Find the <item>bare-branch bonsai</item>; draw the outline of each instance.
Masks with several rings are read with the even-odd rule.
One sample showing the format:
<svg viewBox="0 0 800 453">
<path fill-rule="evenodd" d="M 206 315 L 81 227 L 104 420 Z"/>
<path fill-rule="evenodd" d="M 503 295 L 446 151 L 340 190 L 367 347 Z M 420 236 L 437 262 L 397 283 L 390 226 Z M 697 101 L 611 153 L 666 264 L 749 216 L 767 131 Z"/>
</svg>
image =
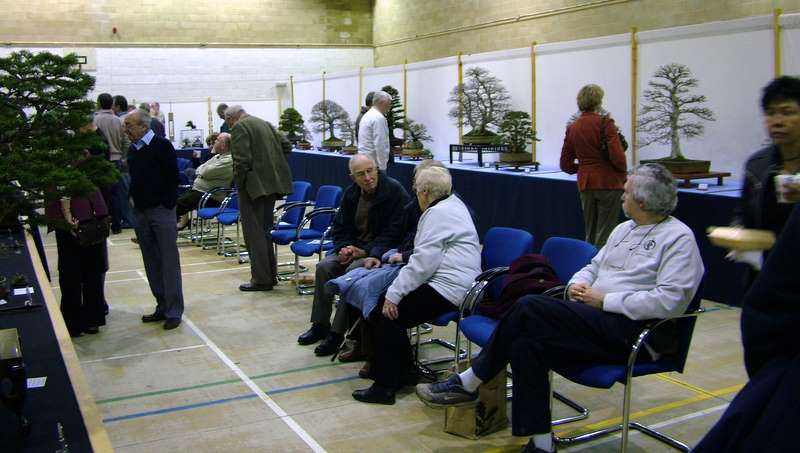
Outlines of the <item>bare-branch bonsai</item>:
<svg viewBox="0 0 800 453">
<path fill-rule="evenodd" d="M 317 133 L 324 133 L 326 131 L 331 135 L 327 138 L 323 137 L 323 143 L 339 143 L 343 141 L 335 136 L 335 131 L 338 125 L 346 119 L 349 121 L 349 114 L 336 102 L 329 100 L 323 100 L 314 105 L 311 112 L 311 116 L 309 120 L 314 126 L 313 131 Z"/>
<path fill-rule="evenodd" d="M 433 137 L 429 133 L 425 125 L 417 122 L 409 118 L 408 117 L 403 125 L 403 127 L 406 132 L 406 139 L 404 147 L 408 149 L 420 149 L 424 148 L 424 143 L 433 141 Z"/>
<path fill-rule="evenodd" d="M 690 69 L 686 65 L 671 63 L 660 67 L 654 74 L 654 79 L 648 83 L 649 87 L 643 93 L 644 102 L 638 120 L 638 131 L 643 134 L 639 142 L 642 147 L 655 143 L 671 144 L 670 159 L 685 160 L 680 147 L 680 137 L 690 138 L 700 136 L 704 131 L 704 124 L 698 120 L 715 121 L 713 112 L 701 105 L 707 101 L 706 95 L 690 94 L 691 89 L 697 87 L 699 81 L 692 76 Z"/>
<path fill-rule="evenodd" d="M 504 114 L 509 108 L 510 96 L 500 80 L 481 67 L 471 67 L 466 72 L 466 81 L 461 85 L 456 85 L 452 90 L 448 101 L 452 106 L 449 115 L 455 122 L 457 126 L 468 126 L 472 129 L 464 136 L 492 136 L 497 135 L 489 128 L 499 126 Z"/>
</svg>

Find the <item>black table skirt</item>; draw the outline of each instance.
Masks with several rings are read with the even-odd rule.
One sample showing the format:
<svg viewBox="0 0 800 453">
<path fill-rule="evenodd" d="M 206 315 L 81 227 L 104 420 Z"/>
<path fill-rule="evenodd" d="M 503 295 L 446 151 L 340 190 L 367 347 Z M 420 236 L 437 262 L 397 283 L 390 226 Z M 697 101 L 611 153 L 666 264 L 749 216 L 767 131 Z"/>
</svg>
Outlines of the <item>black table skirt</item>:
<svg viewBox="0 0 800 453">
<path fill-rule="evenodd" d="M 536 251 L 548 237 L 555 236 L 584 239 L 583 220 L 578 191 L 574 178 L 560 173 L 542 171 L 537 174 L 522 174 L 508 171 L 456 165 L 449 165 L 454 188 L 477 215 L 477 229 L 481 238 L 491 226 L 513 227 L 527 230 L 534 235 Z M 706 269 L 703 298 L 732 305 L 739 305 L 744 281 L 744 266 L 724 260 L 725 250 L 711 246 L 706 237 L 707 226 L 729 225 L 738 197 L 679 190 L 679 203 L 674 215 L 688 225 L 696 236 Z M 312 182 L 312 194 L 320 185 L 329 184 L 346 187 L 351 183 L 348 166 L 349 157 L 333 153 L 294 151 L 289 160 L 294 179 Z M 389 175 L 403 184 L 410 193 L 411 179 L 416 162 L 396 161 L 388 170 Z"/>
</svg>

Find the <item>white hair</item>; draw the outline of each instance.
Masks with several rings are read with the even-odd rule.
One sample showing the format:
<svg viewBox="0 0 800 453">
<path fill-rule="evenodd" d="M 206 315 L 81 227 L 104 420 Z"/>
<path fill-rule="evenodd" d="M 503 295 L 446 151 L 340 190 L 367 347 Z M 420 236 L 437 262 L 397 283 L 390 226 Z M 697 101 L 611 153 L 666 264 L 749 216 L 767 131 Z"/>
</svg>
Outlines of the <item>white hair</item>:
<svg viewBox="0 0 800 453">
<path fill-rule="evenodd" d="M 452 180 L 449 172 L 446 168 L 432 166 L 424 169 L 417 174 L 415 178 L 415 187 L 418 192 L 427 192 L 431 202 L 449 196 L 452 190 Z"/>
<path fill-rule="evenodd" d="M 246 112 L 241 105 L 234 105 L 227 108 L 224 113 L 224 117 L 227 119 L 228 118 L 239 118 L 242 114 L 246 113 Z"/>
<path fill-rule="evenodd" d="M 378 166 L 374 159 L 368 155 L 360 153 L 359 153 L 352 156 L 349 161 L 349 169 L 351 173 L 352 173 L 354 165 L 355 165 L 358 160 L 362 160 L 364 159 L 368 160 L 377 168 L 379 167 Z"/>
<path fill-rule="evenodd" d="M 372 103 L 373 107 L 376 104 L 380 102 L 391 102 L 391 96 L 387 93 L 384 91 L 377 91 L 373 93 Z"/>
<path fill-rule="evenodd" d="M 642 204 L 645 211 L 657 214 L 666 215 L 670 215 L 674 210 L 677 204 L 677 189 L 671 172 L 662 165 L 654 163 L 640 164 L 630 172 L 632 179 L 631 186 L 631 194 L 634 200 Z"/>
</svg>

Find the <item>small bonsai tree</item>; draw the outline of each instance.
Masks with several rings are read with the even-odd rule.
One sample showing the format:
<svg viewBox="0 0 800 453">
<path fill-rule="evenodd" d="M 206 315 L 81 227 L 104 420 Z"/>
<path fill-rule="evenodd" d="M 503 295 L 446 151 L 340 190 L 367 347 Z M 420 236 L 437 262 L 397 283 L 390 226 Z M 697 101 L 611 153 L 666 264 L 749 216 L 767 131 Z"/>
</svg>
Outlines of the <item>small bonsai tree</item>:
<svg viewBox="0 0 800 453">
<path fill-rule="evenodd" d="M 186 127 L 187 127 L 191 129 L 191 130 L 195 130 L 196 129 L 196 125 L 192 122 L 194 121 L 188 120 L 185 126 Z"/>
<path fill-rule="evenodd" d="M 489 126 L 497 126 L 502 120 L 503 116 L 508 109 L 510 96 L 498 78 L 490 74 L 488 70 L 480 67 L 472 67 L 467 70 L 465 83 L 454 87 L 448 100 L 452 107 L 448 115 L 455 121 L 457 126 L 463 125 L 468 126 L 472 129 L 466 136 L 492 136 L 496 135 Z"/>
<path fill-rule="evenodd" d="M 323 134 L 323 143 L 330 142 L 341 142 L 341 140 L 335 136 L 335 130 L 337 126 L 346 119 L 349 121 L 349 115 L 340 105 L 333 101 L 327 100 L 323 100 L 314 105 L 311 112 L 310 122 L 314 124 L 313 131 L 317 133 L 324 133 L 326 131 L 331 135 L 326 139 Z"/>
<path fill-rule="evenodd" d="M 18 51 L 0 59 L 0 220 L 15 220 L 17 214 L 26 215 L 28 225 L 47 223 L 54 224 L 39 214 L 42 206 L 63 196 L 85 196 L 100 187 L 108 187 L 119 178 L 119 174 L 109 162 L 101 158 L 85 158 L 85 150 L 102 148 L 102 141 L 95 132 L 86 126 L 91 123 L 95 104 L 85 98 L 94 85 L 94 78 L 81 72 L 78 65 L 78 58 L 74 53 L 63 57 L 46 52 L 34 54 L 27 51 Z"/>
<path fill-rule="evenodd" d="M 699 121 L 691 121 L 694 119 L 714 121 L 714 113 L 701 105 L 707 100 L 705 95 L 690 94 L 690 90 L 698 86 L 698 80 L 692 77 L 690 69 L 685 65 L 674 63 L 659 67 L 654 75 L 654 79 L 648 83 L 649 87 L 643 93 L 644 102 L 638 120 L 638 131 L 646 135 L 639 140 L 642 147 L 655 143 L 671 143 L 670 159 L 685 160 L 680 148 L 680 136 L 687 138 L 699 136 L 704 132 L 704 125 Z"/>
<path fill-rule="evenodd" d="M 284 110 L 279 119 L 279 130 L 285 133 L 289 141 L 294 144 L 295 143 L 303 138 L 304 120 L 301 114 L 295 109 L 290 107 Z"/>
<path fill-rule="evenodd" d="M 497 142 L 503 144 L 507 144 L 511 153 L 527 153 L 527 146 L 535 140 L 540 141 L 535 135 L 536 133 L 533 129 L 530 115 L 526 112 L 520 111 L 509 111 L 504 116 L 498 130 L 499 136 Z"/>
<path fill-rule="evenodd" d="M 425 125 L 421 123 L 418 123 L 408 117 L 403 125 L 406 132 L 406 139 L 404 147 L 408 149 L 420 149 L 424 148 L 424 143 L 433 141 L 433 137 L 429 134 Z"/>
<path fill-rule="evenodd" d="M 354 122 L 350 120 L 349 115 L 346 111 L 347 117 L 339 120 L 337 124 L 342 135 L 346 142 L 349 142 L 348 147 L 354 147 L 355 139 L 356 139 L 355 132 L 355 126 Z"/>
<path fill-rule="evenodd" d="M 395 136 L 395 129 L 399 128 L 403 128 L 404 114 L 403 104 L 400 98 L 398 90 L 388 84 L 380 89 L 391 96 L 390 108 L 386 115 L 390 138 L 390 144 L 392 147 L 402 145 L 403 140 Z"/>
</svg>

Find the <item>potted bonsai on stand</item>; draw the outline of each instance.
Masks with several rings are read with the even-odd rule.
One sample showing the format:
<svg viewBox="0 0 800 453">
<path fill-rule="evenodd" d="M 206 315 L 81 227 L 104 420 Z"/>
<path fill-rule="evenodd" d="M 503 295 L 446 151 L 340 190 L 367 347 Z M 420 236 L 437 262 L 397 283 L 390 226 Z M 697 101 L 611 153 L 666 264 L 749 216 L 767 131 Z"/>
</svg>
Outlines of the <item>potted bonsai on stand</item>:
<svg viewBox="0 0 800 453">
<path fill-rule="evenodd" d="M 409 118 L 405 122 L 403 126 L 406 133 L 406 140 L 403 146 L 402 155 L 411 157 L 415 159 L 430 156 L 432 153 L 428 150 L 424 148 L 424 143 L 433 141 L 433 139 L 428 132 L 426 126 L 421 123 L 418 123 Z"/>
<path fill-rule="evenodd" d="M 327 100 L 323 100 L 314 105 L 311 112 L 310 122 L 314 125 L 314 132 L 319 133 L 323 133 L 321 149 L 331 151 L 341 149 L 346 143 L 335 135 L 336 126 L 340 124 L 344 121 L 349 121 L 349 115 L 340 105 L 333 101 Z M 327 138 L 323 135 L 326 131 L 331 135 Z"/>
<path fill-rule="evenodd" d="M 520 111 L 509 111 L 504 116 L 498 130 L 499 135 L 497 139 L 497 143 L 508 145 L 508 152 L 500 153 L 500 158 L 501 162 L 523 165 L 533 163 L 532 156 L 527 147 L 535 140 L 540 141 L 535 135 L 536 133 L 533 129 L 530 115 L 526 112 Z"/>
<path fill-rule="evenodd" d="M 498 126 L 509 107 L 509 94 L 498 78 L 490 74 L 488 70 L 480 67 L 473 67 L 466 70 L 466 82 L 453 88 L 448 102 L 452 105 L 449 116 L 456 121 L 457 126 L 463 125 L 472 128 L 469 132 L 463 135 L 464 144 L 495 144 L 497 135 L 491 128 Z"/>
<path fill-rule="evenodd" d="M 291 144 L 295 145 L 299 141 L 304 138 L 303 130 L 305 129 L 303 117 L 296 109 L 290 107 L 284 110 L 280 117 L 278 130 L 284 133 Z"/>
<path fill-rule="evenodd" d="M 652 160 L 641 160 L 642 163 L 652 162 L 662 164 L 673 173 L 681 174 L 692 173 L 705 173 L 709 171 L 710 160 L 691 160 L 684 157 L 680 147 L 680 137 L 689 138 L 700 136 L 704 131 L 703 123 L 696 120 L 714 121 L 714 115 L 711 110 L 702 106 L 707 100 L 705 95 L 691 94 L 690 90 L 698 85 L 698 80 L 693 77 L 687 65 L 672 63 L 660 67 L 654 74 L 654 79 L 649 82 L 649 88 L 643 92 L 644 102 L 638 120 L 638 131 L 645 135 L 639 140 L 642 147 L 655 143 L 671 144 L 670 157 Z"/>
</svg>

